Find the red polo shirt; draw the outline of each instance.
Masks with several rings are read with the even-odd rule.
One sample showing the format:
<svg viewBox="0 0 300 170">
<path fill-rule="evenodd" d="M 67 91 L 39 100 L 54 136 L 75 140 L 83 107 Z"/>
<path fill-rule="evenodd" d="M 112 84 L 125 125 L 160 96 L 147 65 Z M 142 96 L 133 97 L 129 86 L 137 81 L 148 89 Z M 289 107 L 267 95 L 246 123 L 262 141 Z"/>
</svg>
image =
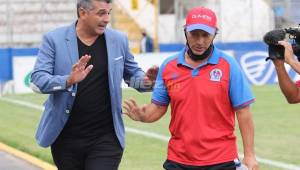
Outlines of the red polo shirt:
<svg viewBox="0 0 300 170">
<path fill-rule="evenodd" d="M 168 159 L 182 164 L 196 166 L 203 166 L 232 161 L 239 156 L 237 154 L 236 137 L 234 133 L 235 125 L 235 110 L 250 104 L 255 100 L 250 90 L 248 82 L 242 72 L 235 59 L 215 48 L 207 62 L 200 65 L 194 69 L 184 62 L 185 49 L 175 56 L 171 57 L 164 62 L 160 68 L 156 84 L 152 97 L 152 102 L 159 105 L 171 105 L 171 121 L 169 127 L 171 137 L 168 147 Z"/>
</svg>

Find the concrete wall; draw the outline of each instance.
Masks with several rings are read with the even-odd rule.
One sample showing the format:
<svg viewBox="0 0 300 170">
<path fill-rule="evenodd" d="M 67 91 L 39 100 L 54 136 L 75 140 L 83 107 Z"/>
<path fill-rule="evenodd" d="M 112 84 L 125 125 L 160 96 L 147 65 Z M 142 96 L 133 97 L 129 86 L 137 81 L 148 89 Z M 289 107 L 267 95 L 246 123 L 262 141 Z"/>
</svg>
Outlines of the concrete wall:
<svg viewBox="0 0 300 170">
<path fill-rule="evenodd" d="M 185 38 L 180 28 L 185 24 L 185 16 L 188 10 L 194 7 L 199 6 L 204 6 L 210 8 L 215 11 L 217 16 L 218 22 L 218 26 L 220 30 L 216 38 L 217 41 L 227 42 L 242 41 L 254 41 L 261 40 L 264 33 L 270 30 L 274 29 L 274 15 L 272 10 L 270 6 L 263 0 L 207 0 L 187 1 L 183 1 L 177 0 L 176 2 L 177 8 L 177 18 L 182 18 L 177 21 L 176 26 L 178 27 L 176 35 L 178 40 L 181 42 L 185 42 Z"/>
</svg>

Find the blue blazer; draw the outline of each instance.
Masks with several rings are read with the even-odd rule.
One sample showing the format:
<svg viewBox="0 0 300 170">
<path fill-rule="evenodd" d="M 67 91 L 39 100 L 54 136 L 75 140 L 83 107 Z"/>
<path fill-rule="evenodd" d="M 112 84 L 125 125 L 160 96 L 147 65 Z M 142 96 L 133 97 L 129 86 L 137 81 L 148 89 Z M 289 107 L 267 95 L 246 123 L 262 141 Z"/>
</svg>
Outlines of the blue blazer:
<svg viewBox="0 0 300 170">
<path fill-rule="evenodd" d="M 78 62 L 79 58 L 76 32 L 75 27 L 75 22 L 72 25 L 65 27 L 58 28 L 45 34 L 41 46 L 40 45 L 38 56 L 31 77 L 31 88 L 36 92 L 44 93 L 50 95 L 44 104 L 45 108 L 37 130 L 36 137 L 38 144 L 43 147 L 47 147 L 53 143 L 61 132 L 69 117 L 77 91 L 77 84 L 69 88 L 66 88 L 66 81 L 71 71 L 72 65 Z M 122 117 L 122 94 L 121 83 L 123 78 L 130 86 L 135 88 L 140 91 L 150 90 L 143 86 L 142 80 L 145 74 L 138 66 L 129 50 L 127 37 L 123 33 L 107 28 L 104 33 L 106 40 L 108 59 L 108 70 L 109 86 L 114 127 L 117 136 L 122 147 L 124 148 L 125 142 L 125 132 Z"/>
</svg>

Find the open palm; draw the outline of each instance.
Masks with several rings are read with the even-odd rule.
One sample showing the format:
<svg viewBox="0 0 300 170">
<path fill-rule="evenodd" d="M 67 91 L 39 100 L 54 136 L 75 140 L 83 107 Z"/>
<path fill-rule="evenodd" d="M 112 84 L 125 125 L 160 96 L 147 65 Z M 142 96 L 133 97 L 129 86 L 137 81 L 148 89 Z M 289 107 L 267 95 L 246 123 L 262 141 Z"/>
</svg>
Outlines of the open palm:
<svg viewBox="0 0 300 170">
<path fill-rule="evenodd" d="M 87 66 L 88 61 L 92 58 L 91 57 L 90 55 L 83 55 L 78 62 L 72 66 L 72 70 L 68 79 L 67 84 L 69 86 L 70 86 L 77 83 L 83 81 L 81 80 L 85 79 L 88 74 L 89 74 L 93 67 L 93 65 L 91 65 Z"/>
</svg>

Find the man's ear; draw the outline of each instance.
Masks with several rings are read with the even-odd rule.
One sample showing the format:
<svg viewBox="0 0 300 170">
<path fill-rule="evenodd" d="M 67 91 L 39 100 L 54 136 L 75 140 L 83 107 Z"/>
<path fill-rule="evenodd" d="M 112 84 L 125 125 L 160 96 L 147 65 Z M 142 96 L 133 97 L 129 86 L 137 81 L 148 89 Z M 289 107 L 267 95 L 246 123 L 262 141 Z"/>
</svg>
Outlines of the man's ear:
<svg viewBox="0 0 300 170">
<path fill-rule="evenodd" d="M 217 28 L 216 27 L 215 36 L 219 33 L 219 29 Z"/>
<path fill-rule="evenodd" d="M 83 17 L 87 12 L 84 8 L 79 8 L 79 13 L 78 11 L 79 17 Z"/>
<path fill-rule="evenodd" d="M 216 36 L 218 33 L 218 27 L 215 32 L 213 40 L 214 40 Z"/>
<path fill-rule="evenodd" d="M 186 38 L 187 41 L 187 35 L 186 28 L 184 28 L 184 34 Z"/>
</svg>

